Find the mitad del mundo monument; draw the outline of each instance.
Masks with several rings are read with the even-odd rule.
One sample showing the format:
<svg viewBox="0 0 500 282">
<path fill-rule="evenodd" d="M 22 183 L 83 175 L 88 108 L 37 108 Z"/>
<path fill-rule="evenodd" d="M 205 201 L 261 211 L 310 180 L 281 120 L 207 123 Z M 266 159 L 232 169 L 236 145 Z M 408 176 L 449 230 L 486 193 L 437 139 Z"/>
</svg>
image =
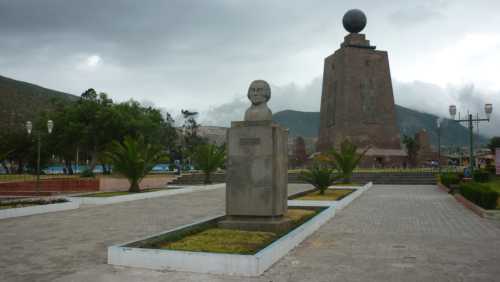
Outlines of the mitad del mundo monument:
<svg viewBox="0 0 500 282">
<path fill-rule="evenodd" d="M 360 33 L 366 25 L 367 21 L 365 14 L 360 10 L 354 9 L 347 12 L 343 18 L 343 25 L 349 33 L 345 38 L 339 49 L 329 56 L 325 58 L 322 89 L 319 138 L 317 144 L 317 150 L 322 152 L 338 146 L 346 138 L 363 150 L 369 148 L 362 162 L 362 166 L 382 165 L 387 166 L 399 166 L 405 163 L 406 153 L 401 149 L 399 129 L 397 125 L 394 99 L 387 51 L 378 50 Z"/>
</svg>

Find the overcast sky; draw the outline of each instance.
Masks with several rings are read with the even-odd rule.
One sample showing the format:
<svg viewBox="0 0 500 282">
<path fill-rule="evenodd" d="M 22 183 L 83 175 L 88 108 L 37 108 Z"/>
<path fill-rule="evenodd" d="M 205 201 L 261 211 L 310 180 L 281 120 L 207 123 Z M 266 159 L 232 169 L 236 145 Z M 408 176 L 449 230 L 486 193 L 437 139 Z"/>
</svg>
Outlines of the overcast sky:
<svg viewBox="0 0 500 282">
<path fill-rule="evenodd" d="M 0 75 L 30 82 L 54 89 L 78 95 L 88 88 L 107 93 L 116 101 L 132 99 L 148 102 L 169 110 L 176 117 L 182 107 L 202 112 L 200 120 L 207 124 L 228 125 L 231 119 L 241 119 L 248 103 L 245 96 L 249 83 L 255 79 L 266 79 L 272 86 L 271 108 L 274 112 L 285 109 L 319 111 L 323 59 L 337 49 L 347 33 L 341 25 L 342 15 L 350 8 L 360 8 L 367 14 L 368 24 L 363 32 L 377 49 L 388 51 L 396 103 L 407 107 L 447 116 L 448 104 L 455 103 L 461 111 L 481 111 L 485 102 L 493 103 L 497 118 L 494 123 L 483 127 L 489 134 L 500 134 L 500 16 L 500 1 L 484 0 L 412 0 L 290 1 L 238 1 L 234 0 L 208 1 L 180 1 L 32 0 L 0 0 Z"/>
</svg>

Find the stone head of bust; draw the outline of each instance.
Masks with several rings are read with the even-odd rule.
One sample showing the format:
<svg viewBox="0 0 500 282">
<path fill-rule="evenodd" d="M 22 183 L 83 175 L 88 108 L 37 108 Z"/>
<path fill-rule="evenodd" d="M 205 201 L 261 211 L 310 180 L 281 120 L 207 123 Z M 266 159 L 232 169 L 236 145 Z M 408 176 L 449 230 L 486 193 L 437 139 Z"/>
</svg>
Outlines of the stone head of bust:
<svg viewBox="0 0 500 282">
<path fill-rule="evenodd" d="M 272 120 L 272 114 L 271 110 L 267 107 L 267 103 L 270 99 L 271 95 L 271 90 L 269 85 L 266 81 L 262 80 L 255 80 L 250 84 L 247 95 L 252 104 L 245 113 L 245 121 L 255 121 Z"/>
<path fill-rule="evenodd" d="M 258 105 L 264 103 L 265 103 L 270 100 L 271 94 L 271 90 L 269 85 L 266 81 L 262 80 L 255 80 L 250 84 L 247 95 L 249 99 L 252 103 L 254 105 Z"/>
</svg>

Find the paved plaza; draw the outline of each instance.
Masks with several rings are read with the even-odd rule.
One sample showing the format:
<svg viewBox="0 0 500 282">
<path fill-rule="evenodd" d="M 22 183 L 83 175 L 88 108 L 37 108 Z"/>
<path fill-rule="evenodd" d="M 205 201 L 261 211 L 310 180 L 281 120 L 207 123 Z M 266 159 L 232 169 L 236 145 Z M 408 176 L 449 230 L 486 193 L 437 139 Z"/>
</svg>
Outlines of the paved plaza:
<svg viewBox="0 0 500 282">
<path fill-rule="evenodd" d="M 149 270 L 110 266 L 106 264 L 107 246 L 141 237 L 222 213 L 224 209 L 224 188 L 219 189 L 96 207 L 84 207 L 77 210 L 0 220 L 0 281 L 238 281 L 475 281 L 500 281 L 500 226 L 493 222 L 480 218 L 464 208 L 450 196 L 433 186 L 393 186 L 375 185 L 270 269 L 263 276 L 252 278 Z M 307 185 L 290 185 L 290 192 L 296 192 L 311 187 Z"/>
</svg>

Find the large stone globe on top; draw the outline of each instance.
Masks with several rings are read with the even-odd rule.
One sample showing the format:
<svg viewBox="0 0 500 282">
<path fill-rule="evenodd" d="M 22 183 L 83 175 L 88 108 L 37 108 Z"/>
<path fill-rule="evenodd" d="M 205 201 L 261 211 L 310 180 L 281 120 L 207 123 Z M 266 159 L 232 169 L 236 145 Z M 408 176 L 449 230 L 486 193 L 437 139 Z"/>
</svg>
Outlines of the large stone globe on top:
<svg viewBox="0 0 500 282">
<path fill-rule="evenodd" d="M 348 11 L 344 14 L 343 21 L 343 25 L 346 30 L 350 33 L 358 33 L 362 31 L 366 25 L 367 21 L 366 14 L 365 16 L 364 12 L 358 9 L 352 9 Z"/>
</svg>

